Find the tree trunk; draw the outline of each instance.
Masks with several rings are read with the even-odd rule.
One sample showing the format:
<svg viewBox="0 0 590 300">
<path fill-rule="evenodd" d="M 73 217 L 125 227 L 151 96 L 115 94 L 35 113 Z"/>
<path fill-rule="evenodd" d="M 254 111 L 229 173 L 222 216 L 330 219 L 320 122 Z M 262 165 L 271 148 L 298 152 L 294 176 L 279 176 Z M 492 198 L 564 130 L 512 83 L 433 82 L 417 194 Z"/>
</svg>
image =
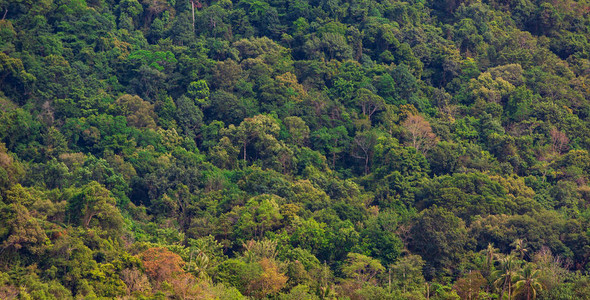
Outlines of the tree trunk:
<svg viewBox="0 0 590 300">
<path fill-rule="evenodd" d="M 194 5 L 195 7 L 194 1 L 191 0 L 192 16 L 192 20 L 193 30 L 194 32 L 195 26 L 195 18 Z"/>
<path fill-rule="evenodd" d="M 95 213 L 90 213 L 89 215 L 85 216 L 84 223 L 84 227 L 87 228 L 88 228 L 89 224 L 91 220 L 95 215 Z"/>
<path fill-rule="evenodd" d="M 335 169 L 336 152 L 333 152 L 333 156 L 332 163 L 333 161 L 332 168 L 333 169 Z"/>
<path fill-rule="evenodd" d="M 527 300 L 530 300 L 530 292 L 531 288 L 529 284 L 527 282 Z"/>
<path fill-rule="evenodd" d="M 389 277 L 388 275 L 389 278 L 388 285 L 388 292 L 391 293 L 391 268 L 389 268 L 388 273 Z"/>
</svg>

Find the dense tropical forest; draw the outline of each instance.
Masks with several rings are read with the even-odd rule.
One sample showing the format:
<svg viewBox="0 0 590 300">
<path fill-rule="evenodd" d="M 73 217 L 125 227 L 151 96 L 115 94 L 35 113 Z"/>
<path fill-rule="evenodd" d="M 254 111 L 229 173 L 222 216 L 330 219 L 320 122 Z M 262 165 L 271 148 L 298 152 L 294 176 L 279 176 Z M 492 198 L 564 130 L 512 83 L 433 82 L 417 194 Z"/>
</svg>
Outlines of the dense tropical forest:
<svg viewBox="0 0 590 300">
<path fill-rule="evenodd" d="M 0 299 L 586 299 L 590 297 L 590 1 L 582 0 L 61 0 L 0 0 Z"/>
</svg>

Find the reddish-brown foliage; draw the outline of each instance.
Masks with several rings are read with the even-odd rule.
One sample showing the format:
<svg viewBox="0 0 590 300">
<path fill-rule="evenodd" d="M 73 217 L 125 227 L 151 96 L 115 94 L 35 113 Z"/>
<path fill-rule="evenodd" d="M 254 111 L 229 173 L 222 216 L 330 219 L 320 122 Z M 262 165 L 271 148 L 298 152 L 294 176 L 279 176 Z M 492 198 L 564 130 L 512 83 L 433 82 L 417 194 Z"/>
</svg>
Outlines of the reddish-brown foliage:
<svg viewBox="0 0 590 300">
<path fill-rule="evenodd" d="M 431 148 L 438 143 L 438 139 L 436 135 L 432 132 L 432 129 L 429 123 L 422 116 L 418 115 L 409 114 L 407 118 L 403 123 L 403 126 L 406 130 L 408 134 L 409 144 L 413 147 L 420 152 L 424 154 Z"/>
<path fill-rule="evenodd" d="M 247 289 L 249 294 L 254 296 L 257 298 L 262 298 L 266 296 L 278 293 L 285 285 L 288 279 L 289 278 L 279 271 L 278 267 L 274 261 L 267 258 L 263 258 L 259 263 L 262 268 L 262 273 L 257 277 L 250 282 Z"/>
<path fill-rule="evenodd" d="M 142 253 L 141 256 L 144 266 L 146 272 L 150 278 L 159 284 L 165 281 L 170 282 L 176 277 L 177 277 L 185 273 L 182 267 L 185 263 L 180 256 L 164 248 L 160 247 L 158 248 L 151 248 Z"/>
<path fill-rule="evenodd" d="M 555 128 L 552 128 L 550 132 L 551 139 L 552 143 L 552 151 L 560 154 L 566 149 L 567 145 L 569 142 L 569 140 L 565 133 L 560 131 Z"/>
</svg>

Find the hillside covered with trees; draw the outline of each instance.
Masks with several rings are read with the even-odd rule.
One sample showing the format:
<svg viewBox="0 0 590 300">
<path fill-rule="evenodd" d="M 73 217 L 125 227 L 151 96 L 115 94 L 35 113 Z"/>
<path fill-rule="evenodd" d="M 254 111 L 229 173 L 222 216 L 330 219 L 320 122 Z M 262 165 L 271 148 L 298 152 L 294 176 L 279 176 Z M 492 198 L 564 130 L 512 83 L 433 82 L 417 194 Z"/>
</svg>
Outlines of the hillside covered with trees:
<svg viewBox="0 0 590 300">
<path fill-rule="evenodd" d="M 167 0 L 0 0 L 0 299 L 554 299 L 590 299 L 590 0 Z"/>
</svg>

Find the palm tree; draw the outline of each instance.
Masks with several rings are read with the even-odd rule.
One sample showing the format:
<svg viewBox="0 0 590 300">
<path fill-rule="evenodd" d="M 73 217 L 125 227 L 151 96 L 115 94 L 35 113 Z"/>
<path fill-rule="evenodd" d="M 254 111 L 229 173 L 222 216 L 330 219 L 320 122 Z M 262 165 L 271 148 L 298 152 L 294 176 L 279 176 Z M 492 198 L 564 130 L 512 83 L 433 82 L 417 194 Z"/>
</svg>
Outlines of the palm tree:
<svg viewBox="0 0 590 300">
<path fill-rule="evenodd" d="M 516 248 L 515 249 L 514 251 L 519 253 L 520 255 L 520 259 L 523 260 L 524 260 L 524 256 L 525 256 L 527 251 L 528 251 L 525 247 L 524 242 L 526 242 L 522 239 L 517 239 L 510 245 Z"/>
<path fill-rule="evenodd" d="M 485 255 L 486 261 L 485 269 L 483 271 L 482 269 L 482 274 L 486 279 L 487 280 L 486 291 L 489 292 L 490 287 L 492 284 L 490 275 L 492 274 L 494 263 L 494 259 L 498 256 L 497 249 L 493 247 L 493 243 L 489 243 L 486 249 L 483 250 L 483 254 Z"/>
<path fill-rule="evenodd" d="M 193 257 L 194 251 L 191 251 L 190 256 L 190 260 L 188 266 L 188 270 L 193 272 L 197 278 L 202 279 L 206 281 L 212 280 L 207 271 L 209 267 L 209 263 L 210 261 L 208 256 L 201 250 L 197 249 L 196 251 L 198 252 L 193 261 Z"/>
<path fill-rule="evenodd" d="M 515 289 L 516 293 L 524 293 L 527 300 L 536 299 L 537 292 L 542 290 L 543 286 L 540 281 L 539 277 L 540 273 L 538 269 L 534 268 L 530 265 L 526 265 L 523 269 L 519 271 L 517 277 L 517 281 L 515 284 Z"/>
<path fill-rule="evenodd" d="M 502 285 L 502 290 L 500 295 L 500 299 L 502 299 L 507 287 L 508 295 L 508 299 L 511 299 L 512 293 L 511 295 L 512 287 L 512 282 L 514 278 L 517 274 L 517 270 L 519 267 L 519 261 L 515 259 L 513 255 L 509 255 L 504 257 L 499 260 L 500 264 L 500 269 L 493 273 L 497 278 L 495 282 L 497 286 Z"/>
<path fill-rule="evenodd" d="M 493 265 L 493 260 L 496 255 L 496 249 L 494 248 L 492 243 L 488 243 L 488 245 L 486 249 L 484 250 L 486 257 L 486 267 L 487 265 L 488 269 L 491 269 L 492 263 Z"/>
</svg>

